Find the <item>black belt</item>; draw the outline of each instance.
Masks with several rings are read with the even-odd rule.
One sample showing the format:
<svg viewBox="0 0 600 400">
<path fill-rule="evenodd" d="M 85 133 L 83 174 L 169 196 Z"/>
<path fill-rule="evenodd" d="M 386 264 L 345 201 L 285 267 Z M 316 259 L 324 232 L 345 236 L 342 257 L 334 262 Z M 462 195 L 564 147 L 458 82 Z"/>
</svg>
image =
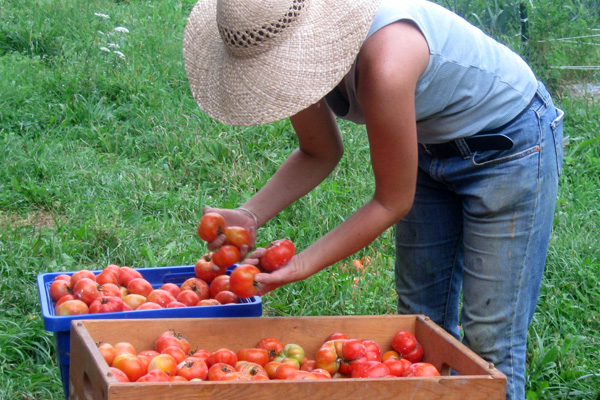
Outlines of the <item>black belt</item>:
<svg viewBox="0 0 600 400">
<path fill-rule="evenodd" d="M 439 144 L 422 144 L 428 153 L 437 158 L 447 158 L 457 156 L 461 156 L 466 153 L 479 151 L 496 150 L 510 150 L 513 146 L 513 141 L 507 136 L 499 133 L 505 128 L 524 114 L 533 104 L 536 97 L 535 95 L 528 105 L 515 117 L 507 123 L 497 128 L 481 132 L 471 136 Z"/>
</svg>

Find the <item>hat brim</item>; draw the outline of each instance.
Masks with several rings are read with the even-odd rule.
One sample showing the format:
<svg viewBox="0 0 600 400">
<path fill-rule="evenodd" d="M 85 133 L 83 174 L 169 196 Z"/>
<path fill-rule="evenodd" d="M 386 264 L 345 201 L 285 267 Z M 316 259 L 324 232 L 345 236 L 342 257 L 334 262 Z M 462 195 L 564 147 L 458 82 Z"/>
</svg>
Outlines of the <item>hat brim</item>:
<svg viewBox="0 0 600 400">
<path fill-rule="evenodd" d="M 211 117 L 225 124 L 246 126 L 263 124 L 287 118 L 315 103 L 336 86 L 350 69 L 365 39 L 380 0 L 357 0 L 345 2 L 341 8 L 340 2 L 323 0 L 312 1 L 292 35 L 274 47 L 254 57 L 242 58 L 232 56 L 226 48 L 219 34 L 216 19 L 217 0 L 200 0 L 189 15 L 184 34 L 183 47 L 185 66 L 192 93 L 199 107 Z"/>
</svg>

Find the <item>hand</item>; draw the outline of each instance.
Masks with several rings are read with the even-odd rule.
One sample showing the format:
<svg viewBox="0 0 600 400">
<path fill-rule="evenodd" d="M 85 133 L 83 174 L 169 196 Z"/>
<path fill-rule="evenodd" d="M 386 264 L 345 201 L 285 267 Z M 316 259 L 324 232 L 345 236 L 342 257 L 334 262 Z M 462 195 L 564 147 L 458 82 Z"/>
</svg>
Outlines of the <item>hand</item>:
<svg viewBox="0 0 600 400">
<path fill-rule="evenodd" d="M 251 238 L 250 246 L 243 245 L 240 249 L 240 256 L 242 260 L 244 259 L 250 250 L 254 247 L 256 240 L 256 232 L 257 230 L 256 221 L 246 212 L 234 209 L 224 209 L 214 208 L 206 206 L 203 210 L 203 214 L 210 212 L 220 213 L 225 219 L 226 226 L 240 226 L 246 228 L 250 234 Z M 224 234 L 219 234 L 216 239 L 208 243 L 207 242 L 207 247 L 210 251 L 214 251 L 226 243 L 226 239 Z"/>
<path fill-rule="evenodd" d="M 302 266 L 301 258 L 301 253 L 295 256 L 285 265 L 279 269 L 269 273 L 263 272 L 260 273 L 255 276 L 255 281 L 260 284 L 259 289 L 260 295 L 263 295 L 277 288 L 287 284 L 305 279 L 313 274 L 307 271 L 307 269 Z M 254 257 L 254 251 L 252 255 Z"/>
</svg>

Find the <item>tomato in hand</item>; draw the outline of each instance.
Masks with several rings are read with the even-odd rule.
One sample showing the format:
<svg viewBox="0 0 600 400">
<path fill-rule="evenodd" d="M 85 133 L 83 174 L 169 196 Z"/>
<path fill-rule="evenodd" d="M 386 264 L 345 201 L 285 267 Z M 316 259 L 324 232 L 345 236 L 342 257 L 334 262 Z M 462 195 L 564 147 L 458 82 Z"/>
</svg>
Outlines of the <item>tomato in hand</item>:
<svg viewBox="0 0 600 400">
<path fill-rule="evenodd" d="M 220 275 L 226 274 L 227 268 L 218 267 L 213 263 L 212 258 L 213 253 L 209 252 L 200 258 L 195 265 L 194 269 L 196 277 L 203 280 L 208 283 L 212 282 L 213 279 Z M 220 269 L 215 271 L 215 267 Z"/>
<path fill-rule="evenodd" d="M 254 281 L 254 277 L 261 271 L 257 267 L 247 264 L 242 264 L 233 269 L 230 276 L 230 285 L 231 291 L 241 298 L 248 298 L 259 295 L 259 284 Z"/>
<path fill-rule="evenodd" d="M 224 233 L 226 238 L 226 242 L 237 247 L 238 248 L 242 248 L 242 246 L 250 246 L 251 240 L 251 236 L 249 232 L 246 228 L 239 226 L 230 226 L 225 228 Z"/>
<path fill-rule="evenodd" d="M 272 242 L 266 247 L 264 255 L 259 260 L 260 266 L 266 271 L 271 272 L 277 270 L 290 261 L 295 253 L 295 245 L 288 239 L 279 239 Z"/>
<path fill-rule="evenodd" d="M 219 234 L 224 233 L 225 227 L 225 220 L 223 216 L 217 213 L 213 212 L 208 212 L 202 216 L 199 222 L 198 227 L 198 233 L 200 238 L 207 242 L 211 242 L 215 240 Z"/>
<path fill-rule="evenodd" d="M 227 244 L 222 246 L 213 253 L 212 261 L 217 267 L 222 268 L 227 268 L 231 266 L 240 261 L 240 251 L 236 246 Z"/>
</svg>

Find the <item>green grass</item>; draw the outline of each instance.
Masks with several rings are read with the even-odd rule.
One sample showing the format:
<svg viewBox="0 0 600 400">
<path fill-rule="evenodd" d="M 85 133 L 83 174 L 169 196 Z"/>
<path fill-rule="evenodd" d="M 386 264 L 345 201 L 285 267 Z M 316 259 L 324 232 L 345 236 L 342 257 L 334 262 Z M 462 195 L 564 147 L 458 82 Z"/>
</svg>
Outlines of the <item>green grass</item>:
<svg viewBox="0 0 600 400">
<path fill-rule="evenodd" d="M 193 1 L 136 1 L 0 0 L 0 223 L 0 399 L 61 399 L 62 389 L 53 346 L 54 336 L 43 328 L 35 278 L 44 272 L 98 269 L 110 263 L 140 267 L 192 264 L 207 250 L 194 233 L 203 206 L 236 207 L 262 186 L 297 143 L 287 121 L 253 128 L 231 128 L 210 120 L 198 110 L 189 91 L 181 53 L 182 30 Z M 600 108 L 595 100 L 569 97 L 565 83 L 598 81 L 597 71 L 552 69 L 559 65 L 598 65 L 598 46 L 580 40 L 569 42 L 546 40 L 586 35 L 599 26 L 598 2 L 580 0 L 558 3 L 547 0 L 533 1 L 529 7 L 530 41 L 526 46 L 520 40 L 514 2 L 474 1 L 444 2 L 524 55 L 557 95 L 557 103 L 567 111 L 565 161 L 549 257 L 539 305 L 531 330 L 528 354 L 528 397 L 546 399 L 597 399 L 600 395 L 600 251 L 596 240 L 600 229 Z M 389 231 L 355 256 L 312 277 L 280 289 L 262 298 L 267 315 L 394 314 L 396 298 L 393 288 L 393 233 Z M 264 245 L 274 238 L 289 237 L 301 249 L 345 219 L 371 195 L 374 184 L 369 170 L 367 142 L 362 128 L 342 123 L 346 151 L 340 166 L 321 186 L 268 223 L 259 233 L 258 243 Z M 371 257 L 364 273 L 351 268 L 352 258 Z M 115 27 L 126 27 L 129 33 L 115 31 Z"/>
</svg>

